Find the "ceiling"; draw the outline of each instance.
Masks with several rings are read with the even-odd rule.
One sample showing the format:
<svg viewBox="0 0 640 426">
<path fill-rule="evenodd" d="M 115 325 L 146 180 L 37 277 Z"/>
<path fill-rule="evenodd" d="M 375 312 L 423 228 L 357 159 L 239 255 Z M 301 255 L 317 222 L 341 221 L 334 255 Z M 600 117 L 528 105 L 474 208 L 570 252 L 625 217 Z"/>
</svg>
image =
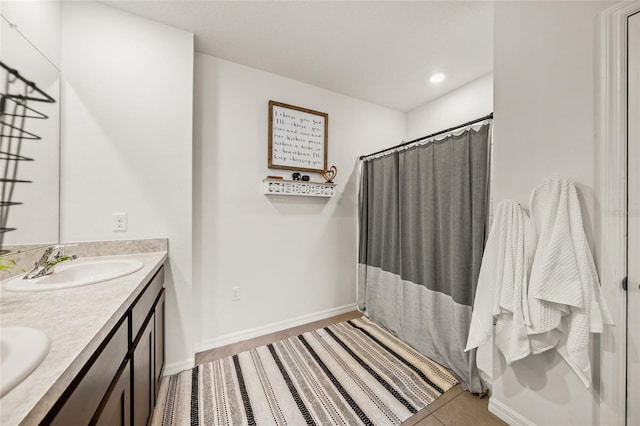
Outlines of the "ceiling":
<svg viewBox="0 0 640 426">
<path fill-rule="evenodd" d="M 121 10 L 194 33 L 196 51 L 307 83 L 322 88 L 405 112 L 491 72 L 493 65 L 493 3 L 488 1 L 329 1 L 120 1 L 102 1 Z M 438 85 L 429 84 L 428 77 L 435 72 L 445 72 L 448 78 Z"/>
</svg>

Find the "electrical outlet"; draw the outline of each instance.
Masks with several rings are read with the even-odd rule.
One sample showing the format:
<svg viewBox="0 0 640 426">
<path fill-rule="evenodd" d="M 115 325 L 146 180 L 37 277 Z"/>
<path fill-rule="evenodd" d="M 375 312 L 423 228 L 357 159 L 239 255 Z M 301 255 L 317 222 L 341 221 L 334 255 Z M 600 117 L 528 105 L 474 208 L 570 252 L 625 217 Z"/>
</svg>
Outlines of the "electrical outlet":
<svg viewBox="0 0 640 426">
<path fill-rule="evenodd" d="M 117 232 L 126 232 L 127 230 L 127 214 L 125 213 L 112 213 L 112 231 Z"/>
<path fill-rule="evenodd" d="M 232 291 L 232 295 L 231 300 L 234 301 L 239 301 L 240 299 L 240 287 L 232 287 L 231 290 Z"/>
</svg>

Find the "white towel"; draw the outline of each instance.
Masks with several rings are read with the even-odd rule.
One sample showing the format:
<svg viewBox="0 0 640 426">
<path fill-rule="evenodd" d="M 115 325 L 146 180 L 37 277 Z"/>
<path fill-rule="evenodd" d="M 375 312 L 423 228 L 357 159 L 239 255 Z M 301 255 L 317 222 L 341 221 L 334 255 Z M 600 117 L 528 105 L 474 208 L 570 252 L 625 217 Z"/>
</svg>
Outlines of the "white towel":
<svg viewBox="0 0 640 426">
<path fill-rule="evenodd" d="M 555 347 L 588 388 L 591 384 L 591 371 L 588 353 L 590 332 L 601 333 L 605 324 L 613 324 L 611 316 L 602 297 L 594 262 L 585 236 L 579 203 L 575 186 L 568 177 L 554 176 L 535 188 L 531 197 L 531 242 L 535 248 L 528 285 L 527 311 L 525 315 L 533 354 Z"/>
<path fill-rule="evenodd" d="M 465 352 L 491 341 L 493 330 L 494 316 L 496 319 L 495 342 L 509 364 L 530 354 L 527 331 L 522 310 L 524 282 L 526 278 L 528 262 L 525 247 L 528 219 L 518 203 L 512 200 L 504 200 L 497 207 L 492 227 L 489 234 L 483 257 L 475 296 L 470 330 Z M 491 376 L 490 366 L 479 366 L 480 370 Z"/>
</svg>

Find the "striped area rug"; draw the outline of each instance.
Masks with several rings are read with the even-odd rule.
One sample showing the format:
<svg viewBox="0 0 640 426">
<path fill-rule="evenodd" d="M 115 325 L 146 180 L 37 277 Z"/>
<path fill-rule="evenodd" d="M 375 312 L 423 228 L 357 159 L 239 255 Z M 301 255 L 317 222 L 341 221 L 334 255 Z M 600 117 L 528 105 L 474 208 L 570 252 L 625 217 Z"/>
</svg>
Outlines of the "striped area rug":
<svg viewBox="0 0 640 426">
<path fill-rule="evenodd" d="M 397 425 L 433 401 L 458 382 L 453 375 L 440 365 L 422 355 L 366 318 L 362 317 L 330 326 L 199 366 L 164 379 L 154 418 L 153 425 L 359 425 Z"/>
</svg>

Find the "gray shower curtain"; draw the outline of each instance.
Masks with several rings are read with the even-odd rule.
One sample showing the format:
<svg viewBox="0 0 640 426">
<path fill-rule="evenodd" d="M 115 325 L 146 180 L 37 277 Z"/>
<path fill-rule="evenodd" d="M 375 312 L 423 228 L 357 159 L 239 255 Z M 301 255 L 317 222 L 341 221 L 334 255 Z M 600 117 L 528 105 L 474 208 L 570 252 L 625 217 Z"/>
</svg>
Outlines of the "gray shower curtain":
<svg viewBox="0 0 640 426">
<path fill-rule="evenodd" d="M 482 393 L 486 389 L 480 379 L 475 360 L 475 350 L 464 353 L 471 317 L 473 300 L 483 252 L 488 203 L 488 189 L 490 124 L 483 124 L 478 130 L 468 129 L 462 133 L 378 157 L 363 160 L 359 205 L 359 239 L 358 306 L 374 321 L 380 324 L 424 354 L 453 371 L 468 390 Z"/>
</svg>

